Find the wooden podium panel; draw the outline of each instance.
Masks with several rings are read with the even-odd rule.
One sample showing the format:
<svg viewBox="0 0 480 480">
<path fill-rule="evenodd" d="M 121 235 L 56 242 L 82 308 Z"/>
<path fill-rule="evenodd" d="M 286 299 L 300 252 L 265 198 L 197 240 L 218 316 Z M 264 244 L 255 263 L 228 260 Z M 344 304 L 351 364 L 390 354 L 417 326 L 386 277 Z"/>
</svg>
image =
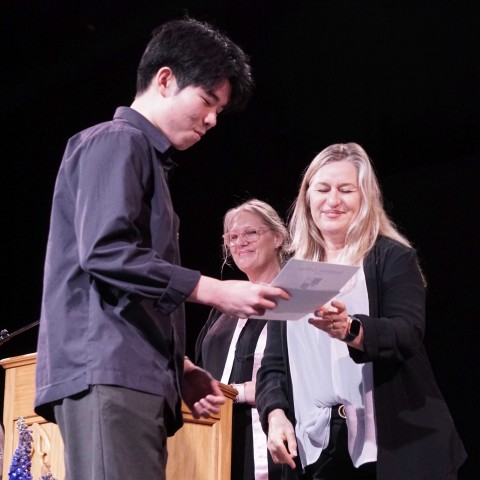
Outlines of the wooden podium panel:
<svg viewBox="0 0 480 480">
<path fill-rule="evenodd" d="M 218 416 L 213 416 L 209 419 L 195 420 L 187 406 L 182 403 L 182 409 L 185 425 L 172 437 L 168 438 L 168 447 L 169 455 L 167 465 L 167 480 L 230 480 L 231 458 L 232 421 L 233 401 L 237 394 L 236 390 L 227 385 L 221 384 L 221 388 L 226 400 Z"/>
<path fill-rule="evenodd" d="M 1 360 L 0 364 L 6 369 L 5 379 L 4 410 L 3 417 L 5 432 L 3 471 L 3 478 L 8 479 L 8 472 L 15 449 L 18 444 L 18 433 L 16 427 L 16 422 L 19 417 L 24 417 L 25 421 L 32 433 L 33 440 L 31 473 L 35 480 L 50 471 L 57 480 L 65 479 L 65 473 L 63 461 L 63 445 L 57 425 L 48 422 L 33 411 L 35 388 L 35 368 L 36 354 L 29 354 L 21 356 Z"/>
<path fill-rule="evenodd" d="M 63 458 L 63 443 L 57 425 L 48 422 L 33 411 L 35 388 L 35 371 L 36 353 L 1 360 L 0 363 L 6 371 L 5 379 L 4 412 L 5 443 L 4 450 L 3 478 L 8 479 L 8 472 L 15 449 L 18 444 L 18 433 L 15 425 L 19 417 L 24 417 L 33 437 L 31 474 L 35 480 L 50 471 L 57 480 L 65 480 L 65 472 Z M 233 401 L 237 392 L 229 386 L 221 384 L 221 388 L 226 398 L 226 402 L 221 408 L 220 414 L 209 419 L 195 420 L 186 405 L 182 404 L 185 425 L 173 437 L 169 437 L 167 445 L 169 453 L 167 467 L 167 480 L 230 480 L 231 452 L 231 424 Z"/>
</svg>

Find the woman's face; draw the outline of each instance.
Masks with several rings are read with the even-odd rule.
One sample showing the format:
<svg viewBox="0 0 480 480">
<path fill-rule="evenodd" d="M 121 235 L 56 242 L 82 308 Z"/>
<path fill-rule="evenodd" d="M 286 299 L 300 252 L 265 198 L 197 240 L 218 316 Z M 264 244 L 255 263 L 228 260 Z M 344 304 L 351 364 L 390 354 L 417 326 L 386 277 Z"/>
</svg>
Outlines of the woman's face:
<svg viewBox="0 0 480 480">
<path fill-rule="evenodd" d="M 361 202 L 357 171 L 354 165 L 346 159 L 324 165 L 313 177 L 309 185 L 310 207 L 311 213 L 315 224 L 326 240 L 339 241 L 345 241 L 347 230 L 359 213 Z"/>
<path fill-rule="evenodd" d="M 277 253 L 277 248 L 282 244 L 282 239 L 264 224 L 257 215 L 246 211 L 241 211 L 234 218 L 229 231 L 230 237 L 234 242 L 227 243 L 234 261 L 238 268 L 248 276 L 251 281 L 259 281 L 259 277 L 264 277 L 278 270 L 279 264 Z"/>
</svg>

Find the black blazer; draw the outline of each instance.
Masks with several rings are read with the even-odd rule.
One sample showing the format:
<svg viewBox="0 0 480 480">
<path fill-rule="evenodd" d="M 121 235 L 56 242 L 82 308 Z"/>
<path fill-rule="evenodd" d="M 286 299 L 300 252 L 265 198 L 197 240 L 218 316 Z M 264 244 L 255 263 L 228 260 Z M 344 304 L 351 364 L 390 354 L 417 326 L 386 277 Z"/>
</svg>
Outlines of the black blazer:
<svg viewBox="0 0 480 480">
<path fill-rule="evenodd" d="M 215 379 L 221 379 L 237 322 L 237 318 L 223 314 L 213 308 L 205 325 L 199 334 L 196 345 L 196 363 L 209 371 Z M 254 478 L 254 450 L 251 409 L 250 405 L 237 403 L 233 405 L 231 476 L 231 480 L 249 480 Z M 228 382 L 241 383 L 252 379 L 254 360 L 254 354 L 259 337 L 267 322 L 266 320 L 250 320 L 244 328 L 236 344 L 235 356 L 230 377 Z M 268 456 L 268 480 L 280 480 L 282 467 L 273 463 L 269 454 Z"/>
<path fill-rule="evenodd" d="M 429 480 L 440 479 L 457 470 L 466 459 L 466 452 L 457 433 L 447 406 L 435 381 L 423 344 L 425 325 L 425 292 L 423 279 L 415 251 L 385 237 L 379 237 L 373 249 L 365 258 L 364 268 L 369 298 L 370 315 L 356 314 L 362 321 L 364 332 L 364 352 L 349 347 L 350 356 L 355 363 L 373 362 L 374 394 L 378 449 L 377 480 Z M 261 367 L 257 375 L 256 402 L 264 430 L 268 430 L 268 413 L 277 408 L 283 409 L 295 425 L 288 356 L 286 322 L 271 321 L 268 325 L 267 345 Z M 284 469 L 286 478 L 294 478 L 288 469 Z"/>
</svg>

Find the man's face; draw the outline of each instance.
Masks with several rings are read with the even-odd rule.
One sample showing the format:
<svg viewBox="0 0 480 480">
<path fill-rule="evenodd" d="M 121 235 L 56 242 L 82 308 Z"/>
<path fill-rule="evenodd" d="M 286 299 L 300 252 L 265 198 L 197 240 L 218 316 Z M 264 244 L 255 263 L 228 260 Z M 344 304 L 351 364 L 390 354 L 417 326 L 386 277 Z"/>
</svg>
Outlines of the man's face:
<svg viewBox="0 0 480 480">
<path fill-rule="evenodd" d="M 159 124 L 162 131 L 171 143 L 173 147 L 179 150 L 184 150 L 197 143 L 208 130 L 216 125 L 217 120 L 217 116 L 224 108 L 228 102 L 231 90 L 230 82 L 225 80 L 215 88 L 210 91 L 206 91 L 203 87 L 188 86 L 181 90 L 176 85 L 167 99 L 167 103 L 164 112 L 165 116 Z"/>
</svg>

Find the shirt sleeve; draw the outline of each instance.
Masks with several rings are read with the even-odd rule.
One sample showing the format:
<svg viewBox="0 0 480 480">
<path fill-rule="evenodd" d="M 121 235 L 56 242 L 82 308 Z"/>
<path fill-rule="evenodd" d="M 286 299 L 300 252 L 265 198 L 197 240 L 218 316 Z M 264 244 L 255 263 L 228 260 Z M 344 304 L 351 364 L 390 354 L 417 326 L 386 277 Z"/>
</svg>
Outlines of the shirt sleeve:
<svg viewBox="0 0 480 480">
<path fill-rule="evenodd" d="M 171 262 L 178 254 L 176 219 L 173 209 L 164 209 L 164 215 L 158 219 L 159 225 L 152 225 L 151 204 L 153 196 L 170 201 L 168 187 L 164 184 L 164 192 L 153 191 L 153 168 L 161 168 L 151 162 L 151 148 L 143 135 L 139 132 L 112 131 L 95 135 L 82 143 L 80 148 L 75 148 L 66 163 L 72 171 L 68 178 L 76 179 L 70 186 L 75 203 L 74 227 L 77 240 L 80 267 L 93 277 L 126 292 L 157 300 L 157 307 L 169 313 L 187 298 L 200 278 L 200 273 L 180 266 Z M 161 232 L 162 240 L 153 248 L 152 227 Z"/>
<path fill-rule="evenodd" d="M 278 408 L 284 411 L 288 417 L 290 415 L 287 384 L 288 384 L 287 369 L 287 360 L 284 356 L 282 328 L 286 329 L 284 322 L 276 321 L 268 321 L 267 326 L 267 341 L 260 369 L 258 370 L 256 380 L 256 406 L 259 413 L 261 424 L 265 433 L 268 434 L 268 416 L 270 412 Z"/>
</svg>

